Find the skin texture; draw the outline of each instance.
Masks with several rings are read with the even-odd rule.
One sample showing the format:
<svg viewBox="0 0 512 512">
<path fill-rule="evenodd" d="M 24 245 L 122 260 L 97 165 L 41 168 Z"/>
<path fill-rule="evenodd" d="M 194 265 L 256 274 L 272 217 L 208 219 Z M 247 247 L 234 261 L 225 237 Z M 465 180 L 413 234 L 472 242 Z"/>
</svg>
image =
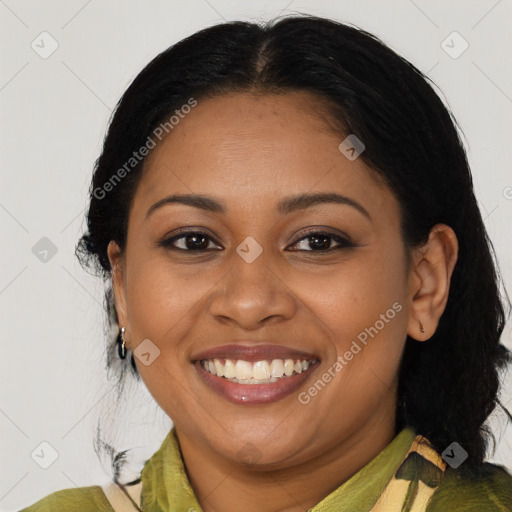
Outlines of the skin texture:
<svg viewBox="0 0 512 512">
<path fill-rule="evenodd" d="M 150 154 L 130 209 L 126 252 L 122 252 L 113 240 L 108 247 L 113 270 L 113 285 L 120 325 L 126 327 L 127 347 L 133 350 L 146 338 L 157 346 L 161 354 L 148 367 L 136 360 L 141 377 L 155 399 L 175 424 L 190 480 L 204 511 L 302 511 L 315 505 L 375 457 L 395 436 L 397 373 L 407 334 L 420 342 L 429 342 L 446 305 L 458 244 L 452 228 L 436 224 L 426 245 L 413 251 L 409 268 L 400 231 L 400 207 L 392 192 L 376 180 L 360 158 L 350 162 L 337 148 L 345 137 L 335 133 L 314 108 L 319 99 L 304 91 L 271 96 L 236 93 L 202 100 Z M 307 405 L 299 403 L 296 392 L 277 402 L 263 405 L 234 405 L 204 385 L 191 361 L 192 354 L 242 338 L 256 344 L 264 340 L 315 354 L 322 361 L 298 392 L 306 390 L 328 370 L 364 329 L 374 325 L 396 301 L 403 307 Z M 324 203 L 283 215 L 278 213 L 275 205 L 285 197 L 308 192 L 338 192 L 358 202 L 368 211 L 371 221 L 351 205 Z M 159 241 L 174 235 L 180 227 L 200 228 L 211 236 L 204 245 L 213 250 L 199 254 L 156 246 Z M 176 203 L 157 209 L 146 219 L 147 210 L 166 195 L 198 193 L 224 201 L 227 213 L 215 213 Z M 305 236 L 320 229 L 348 239 L 358 246 L 326 251 Z M 264 251 L 253 263 L 247 263 L 235 250 L 248 235 L 255 239 Z M 246 465 L 240 458 L 243 451 L 253 453 L 254 464 Z M 326 238 L 327 247 L 339 247 L 336 239 Z M 180 238 L 174 245 L 186 249 L 186 238 Z"/>
</svg>

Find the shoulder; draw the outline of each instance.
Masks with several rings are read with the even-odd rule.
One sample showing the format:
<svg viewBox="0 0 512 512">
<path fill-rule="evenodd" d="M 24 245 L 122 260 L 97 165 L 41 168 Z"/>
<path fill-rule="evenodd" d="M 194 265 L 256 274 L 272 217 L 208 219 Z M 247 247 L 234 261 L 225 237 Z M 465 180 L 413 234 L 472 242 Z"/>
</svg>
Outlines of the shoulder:
<svg viewBox="0 0 512 512">
<path fill-rule="evenodd" d="M 453 512 L 467 512 L 475 510 L 484 510 L 488 512 L 512 512 L 512 476 L 504 467 L 489 463 L 485 463 L 478 468 L 467 467 L 463 465 L 456 469 L 447 467 L 442 483 L 429 502 L 426 512 L 439 512 L 449 510 Z"/>
<path fill-rule="evenodd" d="M 114 512 L 108 501 L 104 492 L 100 486 L 91 486 L 78 488 L 60 490 L 48 495 L 35 503 L 21 510 L 20 512 Z"/>
</svg>

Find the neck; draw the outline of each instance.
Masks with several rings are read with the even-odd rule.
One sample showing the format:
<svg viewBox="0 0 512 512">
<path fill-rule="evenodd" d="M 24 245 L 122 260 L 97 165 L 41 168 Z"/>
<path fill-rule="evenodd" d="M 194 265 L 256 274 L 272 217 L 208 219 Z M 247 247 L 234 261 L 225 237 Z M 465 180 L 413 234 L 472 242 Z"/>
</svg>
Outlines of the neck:
<svg viewBox="0 0 512 512">
<path fill-rule="evenodd" d="M 315 458 L 302 463 L 282 469 L 266 471 L 250 469 L 236 461 L 222 457 L 207 446 L 201 444 L 176 430 L 190 483 L 204 512 L 223 512 L 239 510 L 246 512 L 303 512 L 310 509 L 355 474 L 372 460 L 392 441 L 396 434 L 394 416 L 385 418 L 375 418 L 353 434 L 327 449 Z"/>
</svg>

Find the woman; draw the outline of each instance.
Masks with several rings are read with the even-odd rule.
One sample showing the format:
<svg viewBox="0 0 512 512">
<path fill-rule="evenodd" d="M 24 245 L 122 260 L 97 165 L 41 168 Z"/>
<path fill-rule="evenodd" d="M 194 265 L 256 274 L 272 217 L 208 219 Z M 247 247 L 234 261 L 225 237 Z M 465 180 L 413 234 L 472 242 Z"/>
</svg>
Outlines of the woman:
<svg viewBox="0 0 512 512">
<path fill-rule="evenodd" d="M 161 53 L 138 75 L 117 106 L 92 180 L 87 232 L 76 249 L 82 263 L 95 265 L 111 286 L 110 303 L 119 334 L 112 346 L 175 424 L 158 451 L 145 463 L 140 479 L 123 486 L 115 474 L 115 486 L 63 490 L 49 496 L 24 510 L 263 511 L 379 511 L 512 510 L 512 477 L 504 467 L 484 462 L 489 435 L 484 422 L 498 404 L 499 374 L 508 361 L 508 353 L 499 342 L 506 319 L 491 247 L 474 194 L 469 166 L 452 117 L 421 72 L 369 33 L 336 22 L 311 16 L 292 16 L 263 25 L 243 22 L 226 23 L 200 31 Z"/>
</svg>

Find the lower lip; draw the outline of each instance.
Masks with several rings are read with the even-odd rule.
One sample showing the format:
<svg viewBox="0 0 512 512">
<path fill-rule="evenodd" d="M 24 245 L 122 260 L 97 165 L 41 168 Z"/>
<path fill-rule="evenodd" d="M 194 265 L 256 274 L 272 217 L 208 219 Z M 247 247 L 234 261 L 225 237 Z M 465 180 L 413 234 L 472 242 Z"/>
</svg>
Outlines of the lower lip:
<svg viewBox="0 0 512 512">
<path fill-rule="evenodd" d="M 283 378 L 273 383 L 257 384 L 242 384 L 231 382 L 226 379 L 212 374 L 204 369 L 200 361 L 196 361 L 194 365 L 200 376 L 207 385 L 220 395 L 229 401 L 237 404 L 254 405 L 275 402 L 295 392 L 313 372 L 320 363 L 312 364 L 307 370 L 289 377 Z"/>
</svg>

